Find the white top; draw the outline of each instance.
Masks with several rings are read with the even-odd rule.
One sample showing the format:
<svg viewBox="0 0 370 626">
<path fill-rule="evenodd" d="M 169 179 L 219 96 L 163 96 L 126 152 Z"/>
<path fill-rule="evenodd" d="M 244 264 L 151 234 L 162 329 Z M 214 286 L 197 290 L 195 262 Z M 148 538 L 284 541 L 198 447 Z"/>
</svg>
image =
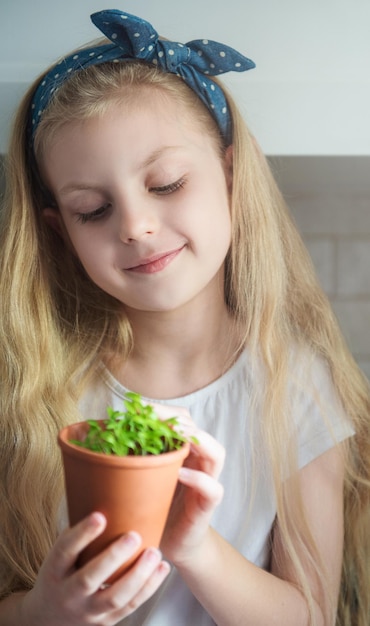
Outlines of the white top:
<svg viewBox="0 0 370 626">
<path fill-rule="evenodd" d="M 246 350 L 222 377 L 202 389 L 183 397 L 161 401 L 165 404 L 184 407 L 188 409 L 193 420 L 202 429 L 210 433 L 226 448 L 226 459 L 221 478 L 224 488 L 224 498 L 212 517 L 212 527 L 249 560 L 263 568 L 267 568 L 269 560 L 269 537 L 276 513 L 273 488 L 258 432 L 258 415 L 255 421 L 256 426 L 252 432 L 250 416 L 252 410 L 251 401 L 252 377 L 256 379 L 257 373 L 253 374 L 248 353 Z M 296 364 L 292 370 L 290 410 L 298 436 L 298 463 L 300 468 L 352 434 L 352 430 L 334 393 L 330 379 L 323 364 L 316 359 L 301 377 L 305 385 L 304 391 L 298 386 L 299 375 Z M 188 589 L 174 567 L 159 591 L 131 616 L 121 622 L 126 626 L 212 626 L 214 622 Z M 94 418 L 105 418 L 107 405 L 122 411 L 122 400 L 127 390 L 102 366 L 100 373 L 101 382 L 84 398 L 80 408 L 85 419 Z M 252 468 L 254 469 L 256 482 L 252 494 L 251 481 Z"/>
</svg>

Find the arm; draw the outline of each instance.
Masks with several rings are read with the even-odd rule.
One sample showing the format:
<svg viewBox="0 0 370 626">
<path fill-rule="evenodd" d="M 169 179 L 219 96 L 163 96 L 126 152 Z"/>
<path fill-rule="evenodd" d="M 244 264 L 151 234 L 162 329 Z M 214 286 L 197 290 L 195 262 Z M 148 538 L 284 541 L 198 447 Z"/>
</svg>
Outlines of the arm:
<svg viewBox="0 0 370 626">
<path fill-rule="evenodd" d="M 291 565 L 282 545 L 278 523 L 274 532 L 271 574 L 250 563 L 212 529 L 207 530 L 198 544 L 187 545 L 187 549 L 173 554 L 174 563 L 191 590 L 219 626 L 278 626 L 305 626 L 308 622 L 308 609 L 304 598 L 297 588 L 297 583 Z M 315 617 L 319 626 L 333 626 L 334 620 L 323 616 L 328 614 L 328 597 L 337 598 L 341 569 L 343 534 L 343 461 L 339 446 L 325 453 L 299 472 L 299 482 L 306 508 L 308 524 L 319 551 L 330 573 L 327 583 L 328 594 L 323 595 L 313 573 L 307 564 L 303 563 L 315 601 Z M 205 498 L 207 487 L 204 477 L 198 471 L 186 476 L 186 484 L 197 490 L 200 498 Z"/>
<path fill-rule="evenodd" d="M 300 471 L 299 478 L 299 485 L 303 495 L 307 521 L 324 566 L 326 570 L 326 577 L 325 594 L 319 584 L 317 578 L 307 562 L 303 565 L 308 575 L 313 596 L 321 610 L 322 622 L 325 626 L 334 623 L 335 618 L 329 614 L 337 607 L 340 584 L 342 562 L 344 529 L 343 524 L 343 500 L 344 462 L 341 446 L 337 446 L 323 454 Z M 272 561 L 272 572 L 284 579 L 296 583 L 289 559 L 283 546 L 279 526 L 274 532 L 274 557 Z M 294 505 L 288 501 L 288 508 Z"/>
</svg>

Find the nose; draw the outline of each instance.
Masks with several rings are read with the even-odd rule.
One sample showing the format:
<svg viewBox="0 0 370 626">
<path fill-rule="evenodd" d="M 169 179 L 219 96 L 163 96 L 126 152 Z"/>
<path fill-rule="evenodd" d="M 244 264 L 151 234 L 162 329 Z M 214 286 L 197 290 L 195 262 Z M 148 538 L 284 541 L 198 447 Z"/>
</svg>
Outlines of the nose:
<svg viewBox="0 0 370 626">
<path fill-rule="evenodd" d="M 159 224 L 158 217 L 154 207 L 144 202 L 136 205 L 122 207 L 119 211 L 119 228 L 118 232 L 120 240 L 124 243 L 129 244 L 141 240 L 146 237 L 153 235 L 157 231 Z"/>
</svg>

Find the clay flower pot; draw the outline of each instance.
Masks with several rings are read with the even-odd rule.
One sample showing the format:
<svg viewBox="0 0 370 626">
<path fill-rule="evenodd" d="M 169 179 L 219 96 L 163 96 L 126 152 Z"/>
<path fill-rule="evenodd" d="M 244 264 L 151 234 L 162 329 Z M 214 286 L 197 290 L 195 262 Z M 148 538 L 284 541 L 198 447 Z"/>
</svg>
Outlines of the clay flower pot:
<svg viewBox="0 0 370 626">
<path fill-rule="evenodd" d="M 100 552 L 119 536 L 130 530 L 136 530 L 142 537 L 142 544 L 139 551 L 106 581 L 109 585 L 132 565 L 145 548 L 152 546 L 158 547 L 161 539 L 176 486 L 178 475 L 178 471 L 189 452 L 189 443 L 185 443 L 180 449 L 156 455 L 136 456 L 119 456 L 94 452 L 70 443 L 71 439 L 83 440 L 88 429 L 87 422 L 80 422 L 63 428 L 58 435 L 58 442 L 61 447 L 64 469 L 69 521 L 72 526 L 93 511 L 103 512 L 107 519 L 107 526 L 104 532 L 85 549 L 80 556 L 78 565 L 82 565 Z"/>
</svg>

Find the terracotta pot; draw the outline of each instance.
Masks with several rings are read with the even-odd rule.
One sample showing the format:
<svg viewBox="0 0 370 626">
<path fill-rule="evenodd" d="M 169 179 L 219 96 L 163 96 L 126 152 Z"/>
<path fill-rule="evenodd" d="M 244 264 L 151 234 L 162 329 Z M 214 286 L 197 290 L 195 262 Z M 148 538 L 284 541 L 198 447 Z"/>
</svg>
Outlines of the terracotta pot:
<svg viewBox="0 0 370 626">
<path fill-rule="evenodd" d="M 81 553 L 78 565 L 82 565 L 100 552 L 118 537 L 130 530 L 136 530 L 142 537 L 142 543 L 139 551 L 106 581 L 109 585 L 130 568 L 145 548 L 152 546 L 158 547 L 161 539 L 176 486 L 179 469 L 189 452 L 189 444 L 185 444 L 181 449 L 158 455 L 120 457 L 115 455 L 96 453 L 70 443 L 70 439 L 83 440 L 88 428 L 87 422 L 80 422 L 66 427 L 59 432 L 58 440 L 62 453 L 64 469 L 69 521 L 72 526 L 93 511 L 103 512 L 107 519 L 107 526 L 104 532 Z"/>
</svg>

